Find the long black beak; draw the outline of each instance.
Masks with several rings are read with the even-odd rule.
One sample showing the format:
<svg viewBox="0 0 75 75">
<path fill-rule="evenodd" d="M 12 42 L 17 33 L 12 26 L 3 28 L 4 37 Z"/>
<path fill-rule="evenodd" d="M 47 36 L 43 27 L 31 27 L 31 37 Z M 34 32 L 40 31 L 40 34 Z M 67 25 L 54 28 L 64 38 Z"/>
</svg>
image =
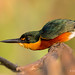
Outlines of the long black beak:
<svg viewBox="0 0 75 75">
<path fill-rule="evenodd" d="M 0 42 L 9 43 L 19 43 L 23 42 L 19 39 L 21 38 L 16 38 L 18 39 L 11 39 L 0 41 Z"/>
</svg>

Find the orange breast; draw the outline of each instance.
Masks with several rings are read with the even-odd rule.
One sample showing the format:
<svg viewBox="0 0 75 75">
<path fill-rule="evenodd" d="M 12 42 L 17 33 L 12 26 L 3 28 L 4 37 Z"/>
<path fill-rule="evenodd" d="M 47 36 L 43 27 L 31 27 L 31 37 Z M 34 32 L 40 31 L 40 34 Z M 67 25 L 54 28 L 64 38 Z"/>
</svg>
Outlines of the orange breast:
<svg viewBox="0 0 75 75">
<path fill-rule="evenodd" d="M 53 39 L 47 40 L 41 40 L 41 44 L 39 48 L 37 49 L 41 49 L 39 50 L 44 49 L 45 49 L 53 45 L 54 43 L 63 42 L 70 40 L 69 37 L 71 34 L 70 32 L 66 32 L 57 37 Z"/>
</svg>

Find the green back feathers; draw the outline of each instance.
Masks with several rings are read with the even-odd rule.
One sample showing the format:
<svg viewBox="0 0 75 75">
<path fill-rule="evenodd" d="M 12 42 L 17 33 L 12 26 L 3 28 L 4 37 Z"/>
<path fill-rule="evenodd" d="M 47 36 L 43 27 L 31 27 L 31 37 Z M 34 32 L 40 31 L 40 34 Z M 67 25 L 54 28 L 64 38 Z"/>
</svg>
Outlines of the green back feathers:
<svg viewBox="0 0 75 75">
<path fill-rule="evenodd" d="M 57 20 L 53 20 L 49 22 L 44 26 L 40 32 L 41 32 L 41 36 L 44 38 L 49 39 L 53 39 L 61 34 L 65 32 L 69 32 L 74 31 L 75 21 L 64 19 L 55 19 Z"/>
</svg>

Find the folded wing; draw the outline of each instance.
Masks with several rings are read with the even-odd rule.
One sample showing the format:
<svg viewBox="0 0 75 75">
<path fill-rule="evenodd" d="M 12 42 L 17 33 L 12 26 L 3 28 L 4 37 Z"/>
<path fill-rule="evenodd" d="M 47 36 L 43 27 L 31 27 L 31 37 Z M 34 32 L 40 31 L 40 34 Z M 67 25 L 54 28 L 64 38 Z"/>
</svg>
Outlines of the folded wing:
<svg viewBox="0 0 75 75">
<path fill-rule="evenodd" d="M 41 35 L 40 33 L 40 35 L 42 38 L 43 39 L 53 39 L 58 36 L 65 32 L 70 32 L 75 31 L 75 27 L 74 29 L 75 25 L 75 21 L 64 19 L 57 19 L 52 21 L 51 21 L 46 24 L 42 29 L 43 30 L 40 30 Z"/>
</svg>

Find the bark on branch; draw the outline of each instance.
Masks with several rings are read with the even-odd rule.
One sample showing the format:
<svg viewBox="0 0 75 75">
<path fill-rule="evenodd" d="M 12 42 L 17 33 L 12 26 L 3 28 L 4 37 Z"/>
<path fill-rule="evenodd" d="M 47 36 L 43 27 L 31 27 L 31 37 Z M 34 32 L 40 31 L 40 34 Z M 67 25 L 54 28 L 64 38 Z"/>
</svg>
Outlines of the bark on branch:
<svg viewBox="0 0 75 75">
<path fill-rule="evenodd" d="M 43 57 L 39 60 L 31 64 L 21 67 L 15 67 L 15 71 L 17 71 L 15 72 L 22 71 L 17 74 L 20 75 L 75 75 L 75 59 L 72 53 L 72 49 L 70 47 L 63 43 L 59 44 L 61 43 L 56 44 L 54 45 L 49 48 L 49 52 Z M 0 60 L 0 61 L 2 64 L 3 62 Z M 3 64 L 4 66 L 9 67 L 7 66 Z M 14 69 L 9 68 L 12 70 Z M 12 65 L 11 63 L 10 67 Z M 8 61 L 4 62 L 5 63 Z"/>
</svg>

